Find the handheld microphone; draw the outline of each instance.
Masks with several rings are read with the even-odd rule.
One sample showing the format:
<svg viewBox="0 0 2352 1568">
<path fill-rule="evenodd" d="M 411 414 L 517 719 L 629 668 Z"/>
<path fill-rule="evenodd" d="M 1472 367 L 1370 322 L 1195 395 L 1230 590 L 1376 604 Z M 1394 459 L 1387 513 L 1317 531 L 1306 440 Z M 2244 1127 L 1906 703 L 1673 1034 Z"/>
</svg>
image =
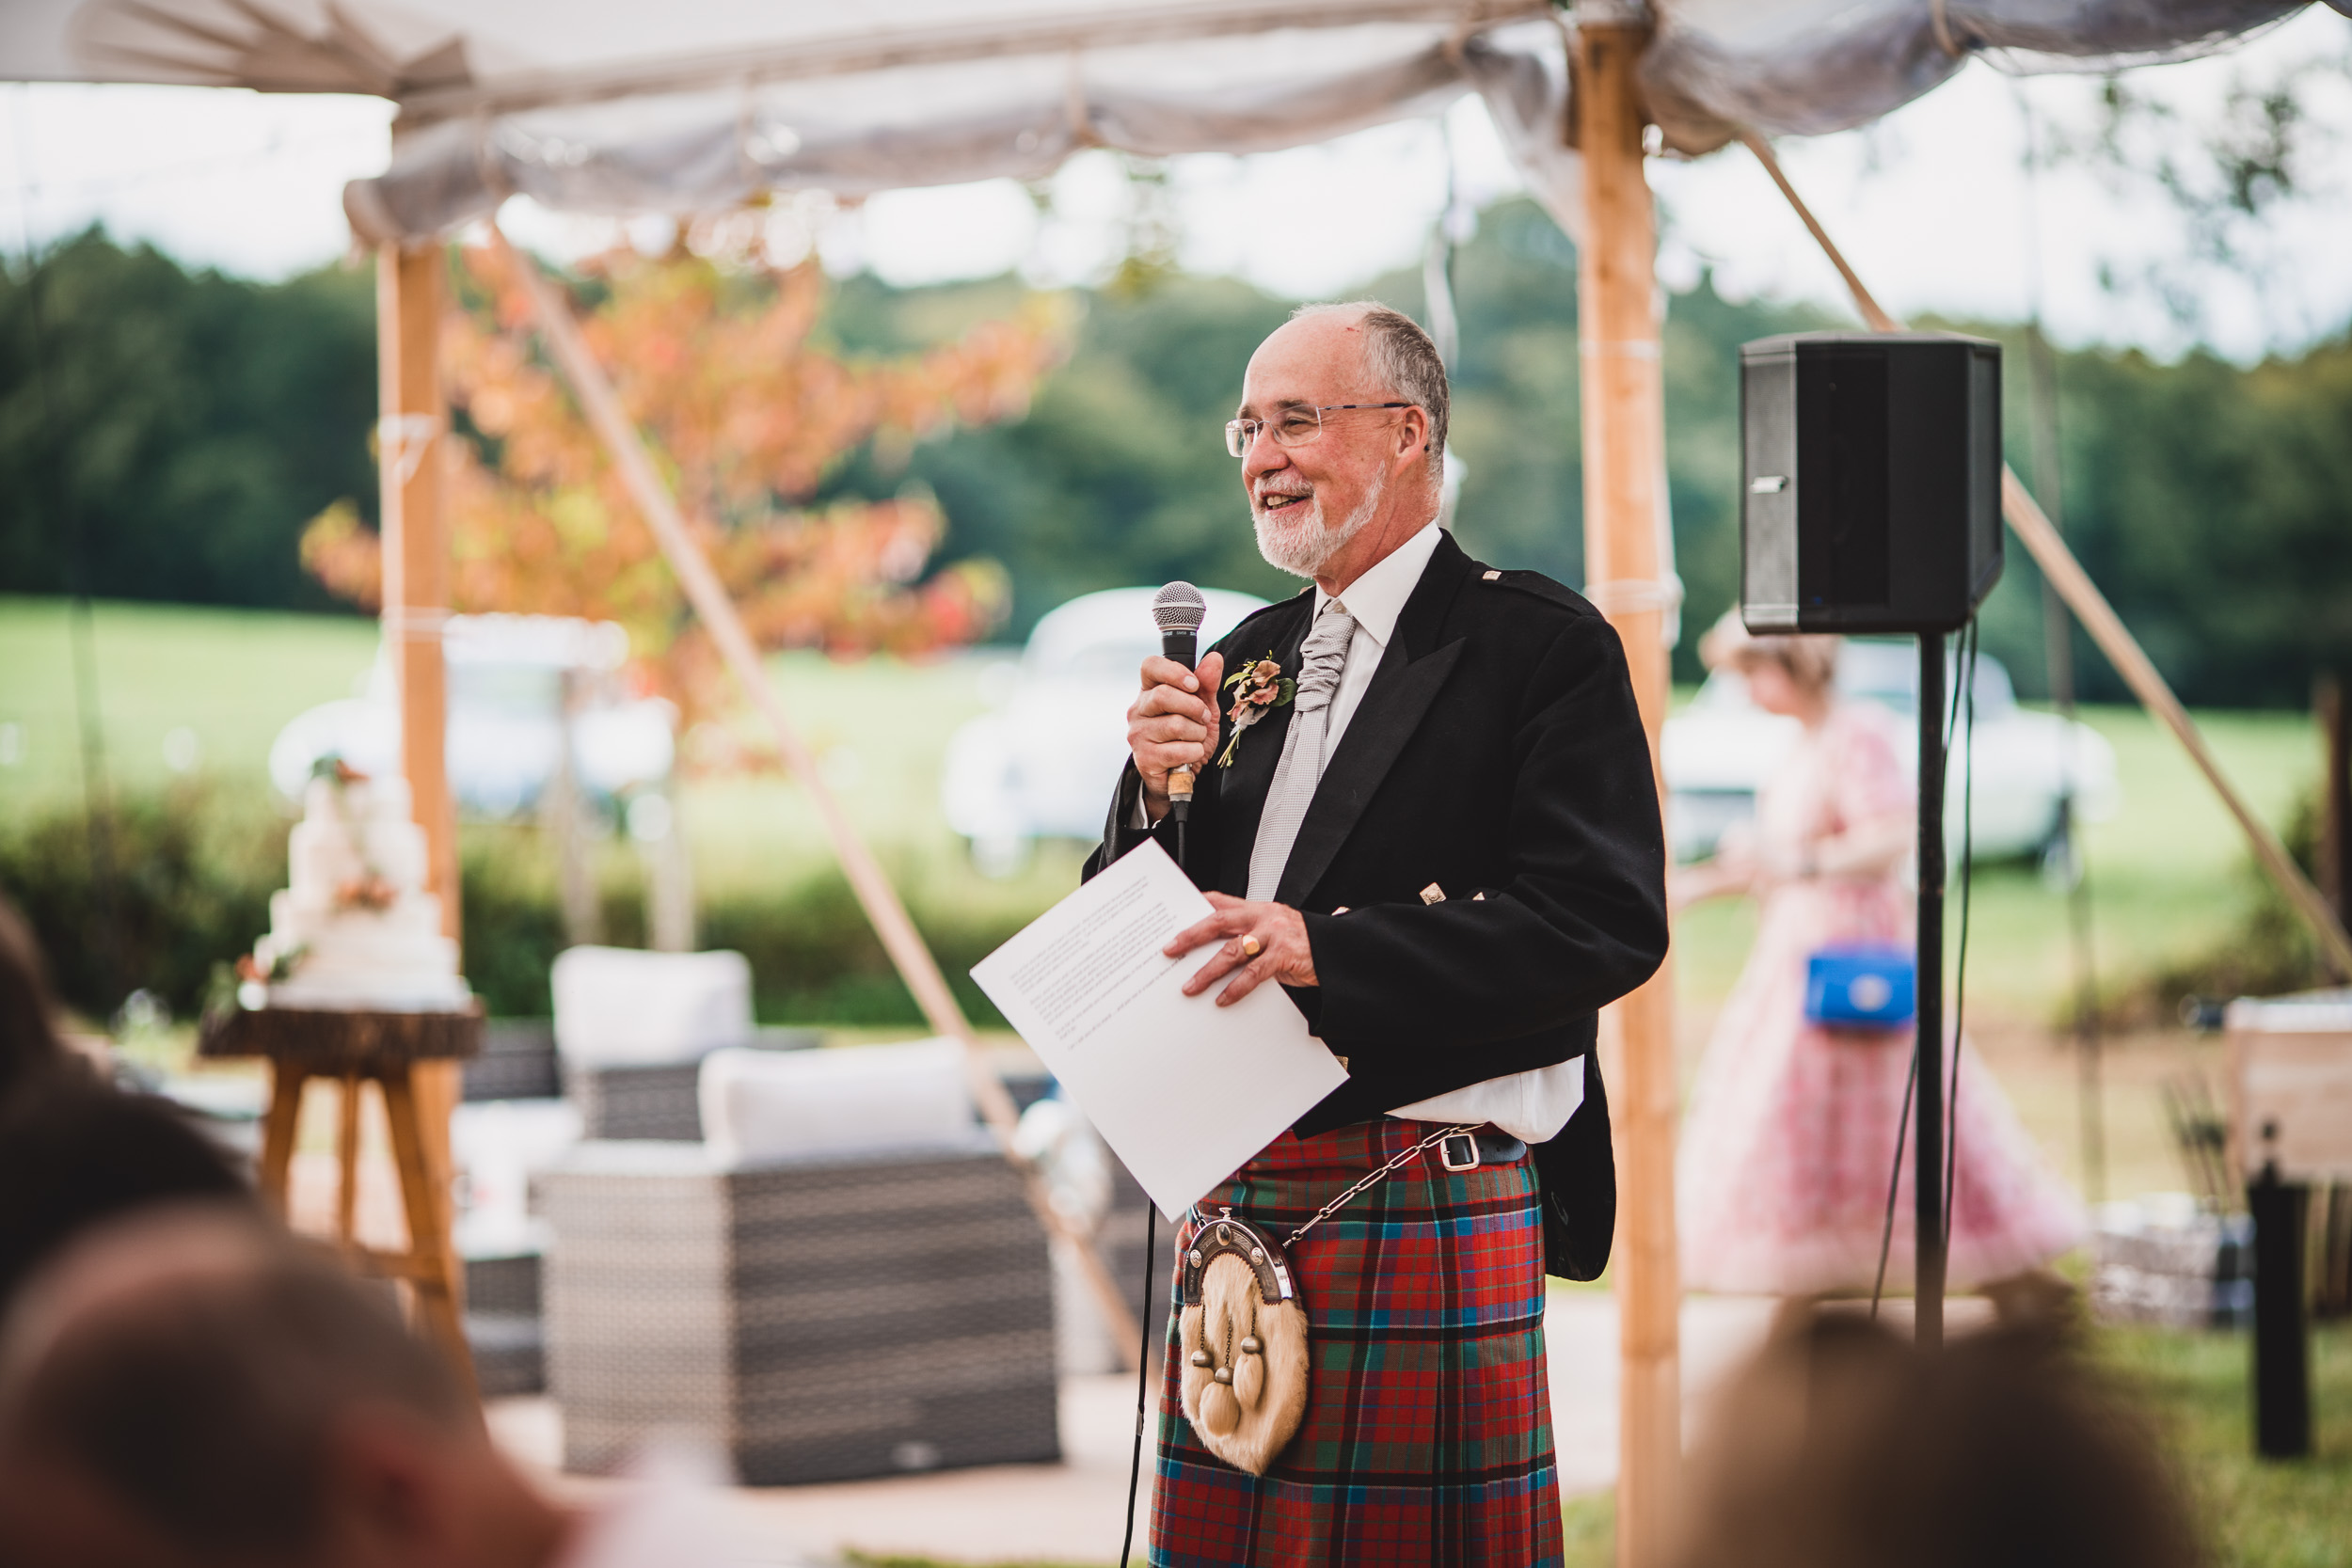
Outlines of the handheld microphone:
<svg viewBox="0 0 2352 1568">
<path fill-rule="evenodd" d="M 1164 656 L 1191 671 L 1198 663 L 1197 633 L 1206 615 L 1206 603 L 1200 590 L 1188 582 L 1180 580 L 1168 583 L 1155 596 L 1152 606 L 1153 619 L 1161 633 Z M 1187 819 L 1196 768 L 1187 767 L 1170 770 L 1168 781 L 1171 815 L 1180 822 Z M 1209 693 L 1208 700 L 1215 702 L 1215 693 Z"/>
</svg>

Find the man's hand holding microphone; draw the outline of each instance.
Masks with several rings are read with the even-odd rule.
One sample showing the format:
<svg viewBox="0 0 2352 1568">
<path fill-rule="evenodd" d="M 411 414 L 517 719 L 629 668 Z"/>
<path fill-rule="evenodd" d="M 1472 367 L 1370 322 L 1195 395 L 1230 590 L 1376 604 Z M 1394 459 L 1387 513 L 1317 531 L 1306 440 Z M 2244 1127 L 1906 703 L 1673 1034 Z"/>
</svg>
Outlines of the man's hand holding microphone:
<svg viewBox="0 0 2352 1568">
<path fill-rule="evenodd" d="M 1128 711 L 1128 740 L 1142 784 L 1143 805 L 1150 820 L 1157 823 L 1190 800 L 1193 781 L 1215 755 L 1220 731 L 1219 689 L 1223 672 L 1222 656 L 1213 652 L 1191 666 L 1195 637 L 1203 615 L 1200 594 L 1188 584 L 1171 583 L 1158 595 L 1153 613 L 1163 634 L 1163 654 L 1145 658 L 1140 673 L 1141 694 Z M 1197 995 L 1232 973 L 1235 977 L 1217 997 L 1218 1006 L 1232 1006 L 1268 979 L 1298 987 L 1317 984 L 1310 943 L 1300 911 L 1273 902 L 1252 902 L 1208 890 L 1215 914 L 1180 933 L 1163 951 L 1174 958 L 1212 942 L 1222 942 L 1213 957 L 1185 985 L 1185 995 Z"/>
<path fill-rule="evenodd" d="M 1176 768 L 1205 768 L 1217 744 L 1220 723 L 1216 696 L 1222 673 L 1222 656 L 1212 652 L 1192 670 L 1164 655 L 1150 657 L 1141 664 L 1141 694 L 1129 710 L 1127 736 L 1143 785 L 1143 803 L 1152 822 L 1166 817 L 1170 808 L 1169 773 Z"/>
</svg>

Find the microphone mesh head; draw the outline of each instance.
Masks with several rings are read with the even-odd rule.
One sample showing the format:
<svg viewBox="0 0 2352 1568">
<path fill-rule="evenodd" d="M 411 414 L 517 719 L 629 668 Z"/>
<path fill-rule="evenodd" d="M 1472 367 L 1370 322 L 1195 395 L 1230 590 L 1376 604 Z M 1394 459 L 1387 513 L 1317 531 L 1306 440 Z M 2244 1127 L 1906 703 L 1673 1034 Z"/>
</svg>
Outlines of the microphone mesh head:
<svg viewBox="0 0 2352 1568">
<path fill-rule="evenodd" d="M 1179 580 L 1166 584 L 1155 596 L 1152 607 L 1153 619 L 1160 631 L 1197 631 L 1204 620 L 1206 610 L 1205 600 L 1200 590 L 1188 582 Z"/>
</svg>

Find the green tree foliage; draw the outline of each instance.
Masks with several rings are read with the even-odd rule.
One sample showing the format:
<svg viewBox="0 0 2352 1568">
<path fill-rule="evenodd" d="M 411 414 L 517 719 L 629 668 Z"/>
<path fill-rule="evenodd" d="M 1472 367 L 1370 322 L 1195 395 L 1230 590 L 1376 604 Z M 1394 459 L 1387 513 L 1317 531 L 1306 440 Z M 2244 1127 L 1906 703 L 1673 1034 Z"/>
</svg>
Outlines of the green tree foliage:
<svg viewBox="0 0 2352 1568">
<path fill-rule="evenodd" d="M 1020 424 L 957 436 L 909 453 L 906 467 L 936 490 L 951 521 L 946 555 L 986 554 L 1005 562 L 1015 583 L 1014 631 L 1072 594 L 1104 587 L 1156 583 L 1175 577 L 1277 596 L 1298 586 L 1258 558 L 1235 466 L 1221 444 L 1250 352 L 1293 307 L 1237 282 L 1173 277 L 1139 289 L 1092 294 L 1075 352 Z M 1575 250 L 1532 202 L 1495 208 L 1459 258 L 1454 284 L 1463 342 L 1454 373 L 1453 446 L 1468 473 L 1455 521 L 1468 548 L 1502 563 L 1543 570 L 1572 584 L 1583 581 Z M 1825 325 L 1817 310 L 1726 302 L 1706 282 L 1671 304 L 1666 357 L 1669 472 L 1677 539 L 1694 628 L 1732 603 L 1737 581 L 1738 343 L 1754 337 Z M 897 293 L 862 278 L 837 296 L 833 326 L 855 346 L 893 352 L 1002 308 L 1003 282 Z M 1418 271 L 1377 279 L 1363 292 L 1419 317 L 1424 304 Z M 847 468 L 835 483 L 863 490 L 898 482 L 898 470 L 878 471 L 870 461 Z"/>
<path fill-rule="evenodd" d="M 1013 627 L 1023 633 L 1045 610 L 1079 593 L 1177 578 L 1279 596 L 1295 585 L 1258 557 L 1234 462 L 1224 451 L 1222 426 L 1232 415 L 1243 369 L 1258 341 L 1284 320 L 1291 307 L 1239 283 L 1175 276 L 1140 290 L 1093 294 L 1072 358 L 1040 390 L 1025 420 L 918 448 L 903 459 L 913 474 L 934 489 L 950 521 L 944 556 L 986 555 L 1003 562 L 1014 582 Z M 866 278 L 841 290 L 834 326 L 855 347 L 899 352 L 924 333 L 954 330 L 1000 304 L 1000 284 L 896 293 Z M 840 484 L 863 489 L 899 482 L 871 452 L 839 478 Z"/>
<path fill-rule="evenodd" d="M 19 906 L 38 935 L 60 998 L 87 1017 L 103 1020 L 133 988 L 145 988 L 183 1018 L 202 1005 L 215 967 L 233 960 L 268 925 L 268 896 L 282 879 L 284 826 L 266 805 L 196 782 L 121 800 L 105 816 L 103 859 L 113 867 L 110 879 L 98 875 L 102 853 L 79 803 L 62 802 L 0 823 L 0 892 Z"/>
<path fill-rule="evenodd" d="M 19 267 L 0 272 L 0 591 L 56 594 L 75 586 L 71 530 L 79 523 L 87 591 L 113 597 L 325 610 L 336 603 L 303 573 L 294 547 L 304 523 L 338 497 L 374 495 L 368 435 L 375 419 L 373 303 L 369 274 L 328 268 L 271 286 L 186 270 L 151 248 L 121 249 L 93 230 L 49 252 L 35 274 Z"/>
<path fill-rule="evenodd" d="M 1468 469 L 1456 522 L 1467 547 L 1501 563 L 1537 569 L 1574 586 L 1584 582 L 1580 374 L 1574 248 L 1554 224 L 1529 201 L 1492 209 L 1457 260 L 1454 288 L 1461 324 L 1460 363 L 1454 369 L 1455 446 Z M 1831 325 L 1813 308 L 1725 301 L 1704 276 L 1695 288 L 1668 301 L 1663 351 L 1668 482 L 1678 571 L 1685 582 L 1684 637 L 1676 656 L 1678 678 L 1696 678 L 1695 635 L 1734 602 L 1738 592 L 1740 469 L 1738 345 L 1755 338 Z M 1420 317 L 1423 310 L 1419 273 L 1388 281 L 1383 296 Z"/>
<path fill-rule="evenodd" d="M 60 592 L 71 580 L 50 476 L 60 473 L 87 533 L 92 592 L 134 597 L 325 609 L 294 557 L 302 524 L 335 498 L 374 494 L 365 436 L 373 420 L 372 301 L 365 275 L 329 270 L 269 287 L 184 271 L 150 250 L 123 251 L 93 233 L 52 254 L 40 283 L 61 437 L 48 440 L 31 356 L 27 278 L 0 276 L 0 591 Z M 2244 369 L 2201 354 L 2167 366 L 2135 353 L 2069 352 L 2058 358 L 2066 526 L 2086 564 L 2185 698 L 2199 704 L 2301 705 L 2314 669 L 2352 665 L 2352 333 L 2292 357 Z M 1295 585 L 1257 558 L 1236 475 L 1220 441 L 1250 351 L 1291 305 L 1236 282 L 1152 270 L 1087 295 L 1076 349 L 1020 421 L 916 445 L 879 439 L 841 462 L 818 498 L 894 496 L 912 482 L 930 487 L 949 519 L 940 559 L 992 557 L 1012 576 L 1014 636 L 1073 594 L 1178 578 L 1278 596 Z M 1462 325 L 1453 432 L 1469 474 L 1455 521 L 1468 546 L 1492 560 L 1583 581 L 1574 249 L 1530 202 L 1494 207 L 1457 259 L 1455 292 Z M 1738 344 L 1756 337 L 1836 324 L 1817 309 L 1724 299 L 1707 278 L 1668 302 L 1664 356 L 1670 493 L 1686 603 L 1678 674 L 1695 674 L 1694 634 L 1734 601 L 1738 563 Z M 1014 309 L 1022 287 L 1014 279 L 903 291 L 860 277 L 834 291 L 824 330 L 850 356 L 904 353 Z M 1986 610 L 1986 641 L 2029 697 L 2045 691 L 2039 579 L 2013 545 L 2007 576 Z M 2009 451 L 2030 478 L 2022 337 L 1976 325 L 2009 341 Z M 2086 698 L 2122 697 L 2111 670 L 2078 638 L 2078 682 Z M 1365 292 L 1419 315 L 1423 303 L 1418 271 L 1375 280 Z"/>
<path fill-rule="evenodd" d="M 2295 707 L 2308 703 L 2315 670 L 2352 671 L 2352 333 L 2288 360 L 2276 358 L 2246 371 L 2201 353 L 2167 367 L 2137 354 L 2068 354 L 2060 364 L 2068 530 L 2085 564 L 2161 668 L 2191 702 Z M 2077 653 L 2088 696 L 2120 699 L 2122 685 L 2095 656 Z"/>
</svg>

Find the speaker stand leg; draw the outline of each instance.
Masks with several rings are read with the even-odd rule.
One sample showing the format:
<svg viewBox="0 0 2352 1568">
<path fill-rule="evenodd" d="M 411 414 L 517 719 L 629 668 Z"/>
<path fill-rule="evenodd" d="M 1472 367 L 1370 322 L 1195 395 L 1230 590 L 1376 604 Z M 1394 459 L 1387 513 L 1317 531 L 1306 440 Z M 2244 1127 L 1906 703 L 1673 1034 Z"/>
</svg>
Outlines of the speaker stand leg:
<svg viewBox="0 0 2352 1568">
<path fill-rule="evenodd" d="M 1943 1199 L 1945 1133 L 1942 966 L 1945 879 L 1943 716 L 1945 707 L 1946 668 L 1943 633 L 1921 633 L 1919 639 L 1918 717 L 1917 895 L 1915 972 L 1917 1081 L 1915 1099 L 1915 1339 L 1931 1350 L 1942 1344 L 1947 1256 Z"/>
<path fill-rule="evenodd" d="M 2255 1318 L 2252 1343 L 2256 1451 L 2265 1459 L 2303 1458 L 2312 1452 L 2311 1394 L 2303 1269 L 2307 1186 L 2281 1182 L 2272 1169 L 2248 1185 L 2249 1207 L 2254 1226 Z"/>
</svg>

